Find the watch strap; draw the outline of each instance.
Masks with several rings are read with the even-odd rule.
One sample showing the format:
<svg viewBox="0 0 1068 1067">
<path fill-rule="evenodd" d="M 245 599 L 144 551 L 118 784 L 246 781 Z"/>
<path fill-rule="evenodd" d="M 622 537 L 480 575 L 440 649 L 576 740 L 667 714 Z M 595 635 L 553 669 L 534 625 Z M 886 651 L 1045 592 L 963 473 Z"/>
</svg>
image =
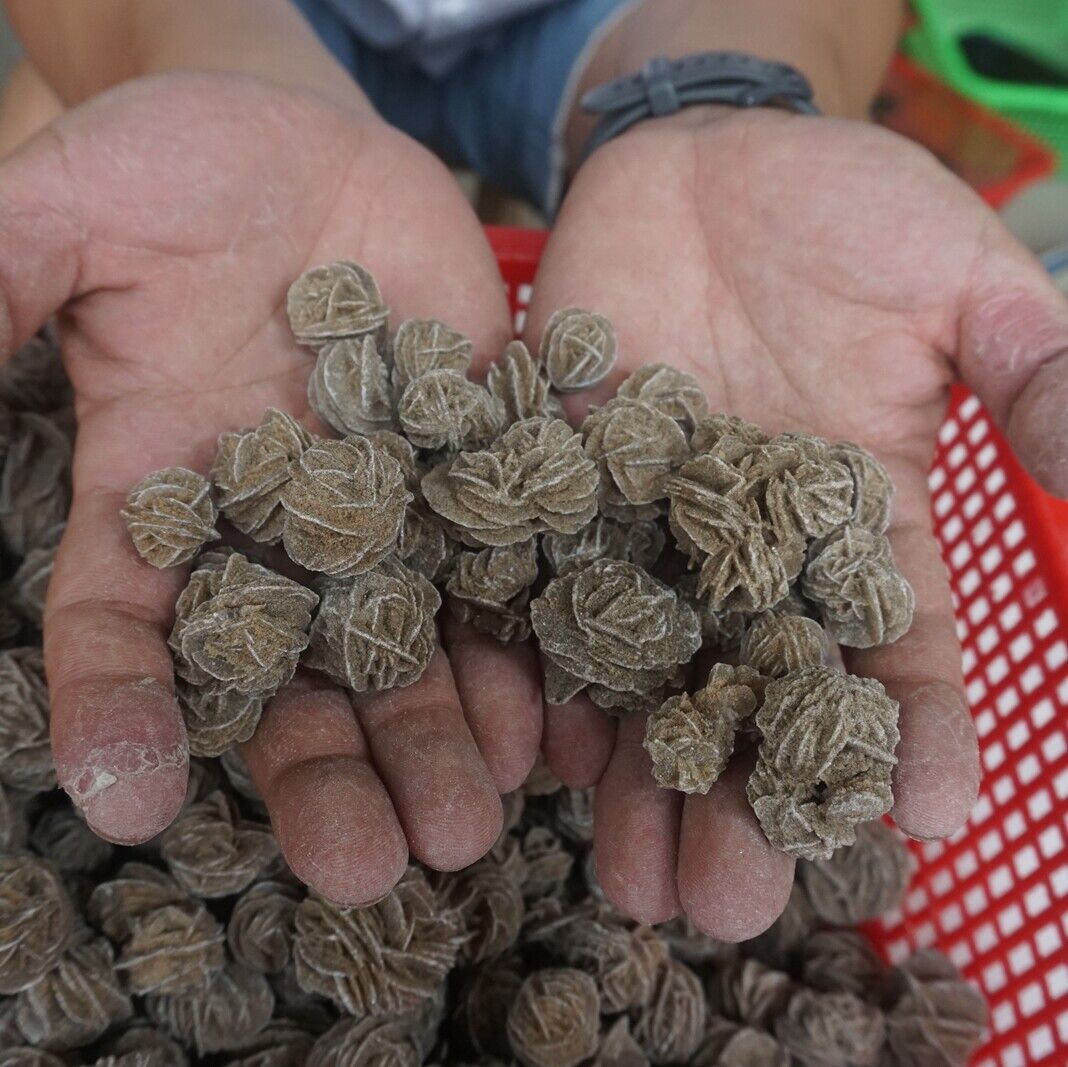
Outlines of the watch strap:
<svg viewBox="0 0 1068 1067">
<path fill-rule="evenodd" d="M 813 102 L 813 89 L 804 75 L 789 65 L 735 52 L 707 52 L 672 60 L 661 57 L 650 59 L 640 71 L 592 89 L 580 100 L 583 111 L 603 116 L 586 144 L 582 156 L 583 161 L 598 147 L 642 120 L 676 113 L 685 107 L 703 104 L 717 104 L 742 108 L 777 106 L 803 114 L 819 114 Z"/>
</svg>

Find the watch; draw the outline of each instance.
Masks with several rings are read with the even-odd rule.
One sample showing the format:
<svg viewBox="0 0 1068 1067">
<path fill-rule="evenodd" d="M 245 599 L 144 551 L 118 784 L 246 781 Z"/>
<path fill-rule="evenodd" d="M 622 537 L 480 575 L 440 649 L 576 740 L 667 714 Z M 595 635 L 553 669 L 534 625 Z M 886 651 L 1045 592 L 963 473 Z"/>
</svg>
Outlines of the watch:
<svg viewBox="0 0 1068 1067">
<path fill-rule="evenodd" d="M 707 52 L 672 60 L 661 57 L 650 59 L 641 71 L 594 88 L 582 96 L 581 107 L 585 112 L 602 116 L 586 144 L 581 156 L 582 162 L 597 148 L 642 120 L 676 113 L 684 107 L 703 104 L 718 104 L 742 108 L 776 106 L 804 114 L 820 114 L 813 102 L 813 89 L 804 75 L 789 65 L 735 52 Z"/>
</svg>

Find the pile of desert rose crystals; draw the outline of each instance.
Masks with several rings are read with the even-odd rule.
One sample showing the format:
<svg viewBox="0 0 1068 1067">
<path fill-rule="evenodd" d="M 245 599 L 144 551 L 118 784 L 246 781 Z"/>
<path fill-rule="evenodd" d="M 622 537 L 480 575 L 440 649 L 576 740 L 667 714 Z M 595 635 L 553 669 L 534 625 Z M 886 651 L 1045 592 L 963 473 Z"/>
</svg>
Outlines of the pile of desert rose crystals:
<svg viewBox="0 0 1068 1067">
<path fill-rule="evenodd" d="M 366 273 L 344 264 L 301 279 L 293 301 L 298 331 L 358 334 L 325 345 L 311 392 L 346 442 L 318 442 L 285 415 L 270 412 L 257 430 L 224 435 L 209 490 L 201 476 L 173 470 L 137 489 L 129 506 L 136 543 L 157 563 L 196 559 L 173 639 L 191 740 L 193 755 L 186 804 L 167 832 L 133 849 L 97 839 L 56 783 L 48 737 L 48 695 L 40 650 L 43 600 L 70 499 L 71 395 L 54 342 L 37 338 L 0 371 L 0 1067 L 797 1067 L 965 1067 L 984 1030 L 985 1004 L 943 956 L 927 951 L 889 968 L 854 926 L 901 905 L 910 859 L 898 835 L 877 821 L 857 826 L 856 840 L 825 859 L 800 860 L 787 911 L 766 934 L 737 946 L 711 940 L 680 919 L 653 928 L 627 920 L 603 898 L 592 860 L 592 791 L 562 788 L 541 765 L 505 802 L 505 829 L 487 857 L 463 871 L 440 874 L 413 863 L 386 898 L 368 907 L 340 907 L 305 889 L 283 864 L 262 802 L 233 741 L 254 731 L 261 703 L 306 652 L 352 688 L 403 684 L 423 669 L 440 584 L 455 611 L 505 640 L 528 634 L 528 600 L 562 614 L 543 589 L 575 588 L 567 624 L 582 635 L 549 661 L 564 692 L 581 680 L 601 703 L 659 707 L 699 619 L 716 649 L 745 643 L 748 674 L 716 675 L 690 699 L 695 733 L 651 742 L 660 776 L 701 788 L 734 729 L 701 722 L 704 711 L 745 724 L 776 664 L 809 662 L 823 636 L 796 590 L 788 600 L 769 587 L 776 611 L 748 620 L 741 594 L 716 612 L 706 605 L 718 580 L 713 523 L 689 535 L 703 571 L 670 588 L 650 575 L 683 573 L 689 552 L 672 562 L 659 504 L 632 504 L 646 475 L 627 450 L 631 431 L 611 411 L 639 411 L 633 432 L 680 454 L 665 461 L 677 499 L 703 493 L 685 466 L 712 435 L 730 456 L 743 423 L 708 419 L 699 388 L 668 368 L 645 369 L 602 414 L 588 451 L 562 423 L 524 421 L 558 414 L 549 384 L 577 385 L 596 377 L 612 351 L 606 323 L 572 313 L 559 317 L 539 362 L 512 345 L 482 392 L 465 381 L 466 342 L 433 322 L 402 325 L 383 366 L 385 312 Z M 224 548 L 194 554 L 216 524 L 218 506 L 231 524 L 299 555 L 321 574 L 311 592 Z M 420 492 L 420 477 L 445 463 L 438 500 L 456 500 L 460 483 L 482 531 L 518 528 L 518 542 L 463 546 L 464 514 L 441 515 Z M 719 505 L 739 532 L 781 519 L 782 489 Z M 867 523 L 879 472 L 848 453 L 865 486 L 856 516 Z M 562 445 L 531 459 L 501 443 L 509 432 Z M 388 521 L 351 494 L 360 484 L 397 510 Z M 596 486 L 597 519 L 572 481 L 576 468 Z M 391 551 L 360 575 L 331 577 L 385 546 Z M 579 582 L 592 564 L 607 570 L 606 593 Z M 723 460 L 752 481 L 757 460 Z M 429 364 L 447 372 L 408 394 Z M 457 468 L 482 470 L 481 480 L 450 481 Z M 789 476 L 805 486 L 813 474 L 798 464 Z M 752 568 L 733 588 L 757 588 Z"/>
<path fill-rule="evenodd" d="M 296 340 L 318 350 L 307 391 L 313 411 L 340 436 L 316 438 L 285 413 L 269 409 L 258 427 L 223 434 L 208 478 L 180 467 L 153 472 L 131 491 L 124 512 L 137 551 L 156 567 L 194 563 L 189 583 L 179 598 L 170 641 L 193 754 L 211 756 L 252 735 L 265 702 L 303 662 L 356 693 L 413 684 L 429 663 L 442 597 L 454 615 L 506 643 L 536 636 L 544 660 L 546 701 L 561 705 L 580 693 L 611 713 L 648 715 L 645 743 L 660 786 L 705 793 L 724 770 L 740 733 L 760 742 L 747 792 L 769 842 L 788 853 L 815 859 L 853 841 L 855 826 L 890 810 L 898 706 L 876 682 L 828 666 L 829 641 L 862 649 L 894 641 L 909 628 L 913 591 L 896 568 L 887 537 L 892 486 L 884 468 L 861 447 L 796 432 L 771 435 L 735 416 L 714 414 L 694 377 L 661 363 L 643 366 L 575 430 L 565 421 L 557 394 L 585 390 L 607 377 L 617 356 L 613 328 L 602 316 L 570 307 L 555 313 L 545 327 L 536 359 L 519 340 L 508 345 L 481 385 L 467 378 L 473 350 L 465 337 L 436 320 L 408 320 L 390 335 L 387 310 L 371 274 L 356 264 L 340 263 L 308 270 L 290 289 L 287 308 Z M 225 547 L 200 551 L 219 537 L 219 516 L 263 546 L 277 546 L 314 577 L 305 586 Z M 693 684 L 693 663 L 702 646 L 724 655 L 705 680 Z"/>
</svg>

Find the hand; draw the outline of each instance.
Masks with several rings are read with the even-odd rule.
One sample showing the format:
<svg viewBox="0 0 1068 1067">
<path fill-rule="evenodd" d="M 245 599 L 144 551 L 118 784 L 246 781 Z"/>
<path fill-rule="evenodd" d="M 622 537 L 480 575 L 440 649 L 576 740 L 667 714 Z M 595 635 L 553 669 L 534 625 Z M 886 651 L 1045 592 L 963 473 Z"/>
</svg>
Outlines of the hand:
<svg viewBox="0 0 1068 1067">
<path fill-rule="evenodd" d="M 959 374 L 978 394 L 1036 477 L 1054 492 L 1068 496 L 1068 308 L 1039 268 L 980 201 L 920 148 L 866 124 L 766 112 L 697 114 L 645 123 L 595 154 L 574 179 L 537 277 L 529 330 L 534 339 L 552 308 L 573 304 L 603 312 L 615 323 L 621 358 L 603 396 L 643 363 L 665 360 L 697 376 L 715 409 L 735 413 L 772 430 L 799 429 L 868 446 L 890 470 L 897 487 L 890 536 L 899 565 L 915 588 L 918 609 L 909 634 L 885 649 L 846 651 L 851 671 L 880 679 L 902 706 L 893 816 L 904 831 L 921 839 L 947 836 L 962 825 L 975 800 L 979 776 L 976 738 L 963 691 L 960 656 L 946 574 L 931 529 L 926 477 L 950 382 Z M 646 921 L 661 921 L 684 910 L 699 927 L 728 941 L 754 936 L 783 910 L 792 879 L 794 861 L 768 847 L 744 796 L 750 765 L 739 759 L 707 796 L 686 797 L 654 786 L 638 716 L 613 722 L 582 698 L 546 712 L 544 748 L 551 767 L 569 785 L 596 784 L 595 839 L 597 869 L 606 893 L 622 910 Z"/>
<path fill-rule="evenodd" d="M 78 430 L 72 511 L 49 593 L 45 629 L 54 750 L 60 780 L 101 836 L 129 844 L 161 832 L 180 808 L 187 784 L 187 751 L 166 640 L 186 570 L 155 571 L 135 554 L 118 512 L 129 489 L 149 470 L 176 464 L 207 472 L 220 431 L 257 424 L 268 405 L 308 418 L 306 384 L 315 357 L 291 339 L 283 305 L 288 284 L 310 265 L 348 257 L 374 271 L 398 321 L 413 315 L 440 317 L 470 335 L 482 360 L 495 356 L 512 334 L 500 278 L 480 228 L 450 176 L 429 154 L 367 113 L 343 111 L 318 99 L 237 75 L 166 75 L 125 84 L 66 115 L 0 168 L 0 335 L 5 356 L 60 310 L 65 358 L 77 395 Z M 439 652 L 419 685 L 355 702 L 321 682 L 300 679 L 274 699 L 244 754 L 267 804 L 282 848 L 295 872 L 326 895 L 344 902 L 366 902 L 389 891 L 411 855 L 437 868 L 460 868 L 484 854 L 502 825 L 498 793 L 517 787 L 536 758 L 541 712 L 533 653 L 503 653 L 497 643 L 449 626 L 449 658 Z"/>
</svg>

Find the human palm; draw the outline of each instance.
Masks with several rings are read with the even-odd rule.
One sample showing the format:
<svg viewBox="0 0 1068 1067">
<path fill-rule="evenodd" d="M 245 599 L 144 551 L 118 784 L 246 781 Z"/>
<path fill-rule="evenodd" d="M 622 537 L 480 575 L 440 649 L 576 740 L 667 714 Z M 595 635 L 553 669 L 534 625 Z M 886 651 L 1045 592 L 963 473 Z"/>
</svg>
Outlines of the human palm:
<svg viewBox="0 0 1068 1067">
<path fill-rule="evenodd" d="M 183 802 L 188 758 L 165 640 L 185 571 L 154 571 L 133 552 L 118 512 L 128 488 L 150 470 L 176 464 L 207 471 L 219 432 L 258 423 L 268 405 L 310 420 L 305 388 L 314 357 L 291 340 L 283 307 L 287 286 L 307 266 L 340 258 L 357 259 L 374 270 L 398 320 L 410 315 L 439 316 L 470 335 L 482 360 L 496 355 L 511 333 L 500 279 L 481 230 L 449 175 L 428 153 L 374 119 L 245 78 L 181 74 L 129 83 L 68 114 L 0 169 L 0 250 L 10 350 L 59 309 L 65 359 L 76 390 L 78 425 L 72 510 L 50 589 L 45 624 L 46 661 L 53 702 L 53 745 L 59 777 L 100 834 L 124 842 L 140 841 L 165 828 Z M 536 756 L 541 712 L 531 653 L 508 653 L 459 626 L 446 631 L 449 658 L 439 652 L 418 686 L 350 703 L 340 690 L 312 678 L 299 679 L 272 701 L 244 755 L 269 808 L 281 845 L 295 871 L 330 897 L 364 902 L 388 891 L 411 854 L 439 868 L 459 867 L 481 856 L 500 832 L 500 793 L 519 785 Z M 486 680 L 492 675 L 510 696 L 495 699 Z"/>
<path fill-rule="evenodd" d="M 865 445 L 887 465 L 897 486 L 890 535 L 897 561 L 916 589 L 917 613 L 909 634 L 883 650 L 846 650 L 849 669 L 881 680 L 902 706 L 894 814 L 901 828 L 918 837 L 943 837 L 963 824 L 978 786 L 977 745 L 965 698 L 948 584 L 930 525 L 926 475 L 949 384 L 958 372 L 976 388 L 1034 470 L 1054 490 L 1068 495 L 1068 356 L 1068 316 L 1063 301 L 980 201 L 918 148 L 882 131 L 859 124 L 762 112 L 644 124 L 595 154 L 572 183 L 536 281 L 531 336 L 555 307 L 574 304 L 604 312 L 618 329 L 621 356 L 605 394 L 645 362 L 667 361 L 697 376 L 713 405 L 773 430 L 800 429 Z M 732 940 L 756 934 L 782 910 L 790 888 L 794 861 L 768 847 L 744 797 L 752 757 L 742 756 L 707 796 L 684 797 L 655 787 L 637 717 L 615 724 L 581 697 L 568 706 L 546 709 L 544 747 L 551 766 L 571 785 L 596 783 L 595 843 L 598 874 L 609 898 L 636 917 L 658 922 L 684 910 L 702 929 Z"/>
</svg>

